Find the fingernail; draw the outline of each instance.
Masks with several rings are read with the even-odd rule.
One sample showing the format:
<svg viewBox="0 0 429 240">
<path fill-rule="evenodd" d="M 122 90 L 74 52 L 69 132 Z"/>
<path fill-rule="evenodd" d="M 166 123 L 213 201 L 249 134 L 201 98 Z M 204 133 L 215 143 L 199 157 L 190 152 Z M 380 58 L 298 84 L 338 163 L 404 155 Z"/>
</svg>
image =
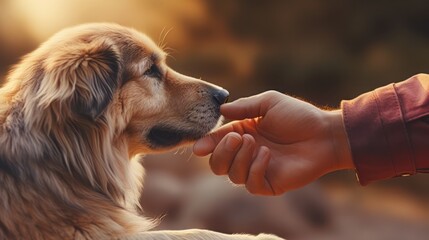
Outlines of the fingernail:
<svg viewBox="0 0 429 240">
<path fill-rule="evenodd" d="M 237 149 L 240 145 L 242 141 L 241 138 L 229 136 L 226 141 L 226 147 L 231 151 L 233 151 Z"/>
<path fill-rule="evenodd" d="M 194 154 L 196 154 L 198 156 L 203 156 L 209 154 L 208 148 L 208 144 L 206 142 L 205 138 L 202 138 L 194 143 L 193 150 Z"/>
<path fill-rule="evenodd" d="M 199 139 L 201 140 L 197 140 L 194 144 L 194 149 L 197 148 L 197 149 L 201 148 L 200 144 L 201 146 L 203 144 L 203 140 Z"/>
</svg>

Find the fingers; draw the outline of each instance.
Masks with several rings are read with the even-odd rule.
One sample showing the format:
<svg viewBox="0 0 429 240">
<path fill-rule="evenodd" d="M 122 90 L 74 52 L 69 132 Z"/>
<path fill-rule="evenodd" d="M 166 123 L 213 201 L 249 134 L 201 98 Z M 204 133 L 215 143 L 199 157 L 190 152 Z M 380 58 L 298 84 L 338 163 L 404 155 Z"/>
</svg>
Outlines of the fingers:
<svg viewBox="0 0 429 240">
<path fill-rule="evenodd" d="M 243 140 L 241 135 L 235 132 L 231 132 L 226 135 L 219 143 L 216 147 L 211 156 L 209 162 L 209 164 L 213 172 L 218 175 L 223 175 L 227 174 L 229 170 L 231 165 L 235 158 L 237 153 L 239 150 Z"/>
<path fill-rule="evenodd" d="M 282 99 L 285 95 L 275 91 L 268 91 L 263 93 L 246 98 L 242 98 L 230 103 L 223 104 L 221 107 L 221 113 L 227 118 L 232 119 L 239 120 L 247 118 L 254 118 L 264 116 L 270 108 Z"/>
<path fill-rule="evenodd" d="M 236 133 L 229 133 L 220 142 L 214 151 L 209 161 L 210 166 L 213 172 L 218 175 L 226 175 L 228 174 L 231 181 L 236 184 L 244 184 L 250 193 L 260 195 L 276 195 L 271 185 L 266 177 L 266 173 L 269 163 L 271 157 L 270 150 L 264 146 L 260 147 L 256 155 L 254 154 L 256 146 L 254 138 L 250 135 L 246 134 L 242 136 Z"/>
<path fill-rule="evenodd" d="M 236 184 L 244 184 L 246 183 L 251 164 L 253 160 L 253 156 L 255 148 L 255 140 L 252 136 L 248 134 L 244 134 L 242 137 L 243 141 L 241 146 L 231 164 L 228 174 L 231 181 Z"/>
<path fill-rule="evenodd" d="M 275 195 L 275 194 L 270 184 L 266 178 L 266 172 L 270 159 L 270 151 L 266 146 L 262 146 L 259 150 L 251 166 L 248 174 L 248 178 L 246 183 L 246 187 L 249 192 L 253 194 L 262 195 Z"/>
<path fill-rule="evenodd" d="M 222 139 L 216 148 L 213 152 L 212 156 L 210 157 L 209 164 L 213 172 L 218 175 L 224 175 L 228 174 L 230 179 L 234 183 L 239 184 L 243 184 L 246 182 L 247 178 L 253 158 L 254 151 L 255 147 L 255 140 L 250 134 L 245 134 L 242 136 L 234 132 L 227 134 L 224 139 Z"/>
</svg>

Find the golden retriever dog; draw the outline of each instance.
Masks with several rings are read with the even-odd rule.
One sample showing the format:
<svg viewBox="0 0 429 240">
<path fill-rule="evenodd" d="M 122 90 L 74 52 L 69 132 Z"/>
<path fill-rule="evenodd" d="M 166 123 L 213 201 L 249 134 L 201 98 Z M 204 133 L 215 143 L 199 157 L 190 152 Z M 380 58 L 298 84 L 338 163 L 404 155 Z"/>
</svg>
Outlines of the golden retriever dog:
<svg viewBox="0 0 429 240">
<path fill-rule="evenodd" d="M 149 231 L 157 222 L 140 215 L 141 211 L 138 203 L 144 171 L 138 160 L 140 155 L 165 151 L 193 141 L 205 135 L 218 124 L 220 116 L 219 107 L 228 97 L 228 91 L 209 83 L 179 74 L 165 64 L 166 54 L 146 36 L 138 31 L 114 24 L 86 24 L 61 31 L 28 55 L 12 69 L 0 91 L 0 239 L 279 239 L 271 235 L 230 235 L 197 229 L 178 231 Z"/>
</svg>

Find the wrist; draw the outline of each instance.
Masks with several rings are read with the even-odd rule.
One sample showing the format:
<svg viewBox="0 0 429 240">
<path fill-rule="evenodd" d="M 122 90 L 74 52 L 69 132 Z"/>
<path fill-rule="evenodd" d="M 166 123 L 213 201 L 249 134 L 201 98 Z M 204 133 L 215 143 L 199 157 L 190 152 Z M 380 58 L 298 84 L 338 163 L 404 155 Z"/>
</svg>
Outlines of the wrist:
<svg viewBox="0 0 429 240">
<path fill-rule="evenodd" d="M 333 165 L 334 170 L 351 169 L 355 168 L 352 157 L 351 152 L 350 146 L 348 138 L 343 119 L 342 110 L 335 110 L 326 112 L 327 114 L 330 130 L 329 128 L 332 146 L 335 156 L 335 161 Z"/>
</svg>

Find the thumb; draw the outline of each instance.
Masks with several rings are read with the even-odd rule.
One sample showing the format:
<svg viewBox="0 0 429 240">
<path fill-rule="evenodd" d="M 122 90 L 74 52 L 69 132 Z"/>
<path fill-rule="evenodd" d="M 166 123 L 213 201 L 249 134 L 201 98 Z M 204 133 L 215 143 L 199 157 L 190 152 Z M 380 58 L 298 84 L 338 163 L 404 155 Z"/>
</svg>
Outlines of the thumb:
<svg viewBox="0 0 429 240">
<path fill-rule="evenodd" d="M 229 119 L 238 120 L 249 118 L 254 118 L 264 116 L 268 111 L 273 106 L 282 100 L 285 95 L 279 92 L 271 90 L 272 91 L 267 91 L 257 95 L 252 96 L 245 98 L 241 98 L 233 102 L 224 104 L 222 105 L 220 110 L 223 116 Z"/>
</svg>

